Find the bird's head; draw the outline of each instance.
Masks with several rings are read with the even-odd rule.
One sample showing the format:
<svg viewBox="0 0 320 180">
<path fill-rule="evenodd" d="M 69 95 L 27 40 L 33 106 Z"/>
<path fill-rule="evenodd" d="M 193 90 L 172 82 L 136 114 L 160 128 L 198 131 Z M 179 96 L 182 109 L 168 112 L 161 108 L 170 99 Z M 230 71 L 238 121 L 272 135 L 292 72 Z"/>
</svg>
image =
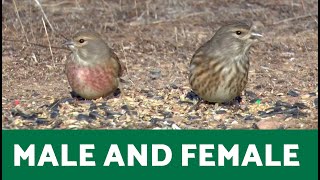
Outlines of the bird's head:
<svg viewBox="0 0 320 180">
<path fill-rule="evenodd" d="M 109 48 L 107 44 L 106 44 L 98 33 L 89 31 L 82 31 L 75 34 L 72 39 L 65 42 L 64 45 L 68 46 L 69 49 L 77 56 L 82 60 L 87 61 L 94 61 L 108 54 L 109 52 Z"/>
<path fill-rule="evenodd" d="M 238 21 L 240 22 L 236 22 L 230 23 L 220 28 L 213 37 L 216 42 L 215 45 L 220 46 L 224 49 L 229 49 L 233 52 L 240 53 L 245 53 L 248 51 L 252 44 L 256 42 L 261 39 L 262 35 L 256 30 L 255 26 L 253 26 L 252 22 L 244 21 Z"/>
</svg>

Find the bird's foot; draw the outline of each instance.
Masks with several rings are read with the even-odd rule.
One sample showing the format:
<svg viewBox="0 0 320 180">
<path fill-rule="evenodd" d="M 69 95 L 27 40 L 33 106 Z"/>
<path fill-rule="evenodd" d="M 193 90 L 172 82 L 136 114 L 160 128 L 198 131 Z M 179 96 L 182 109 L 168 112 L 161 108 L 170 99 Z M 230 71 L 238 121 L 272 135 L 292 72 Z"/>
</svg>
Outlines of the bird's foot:
<svg viewBox="0 0 320 180">
<path fill-rule="evenodd" d="M 120 88 L 118 88 L 114 91 L 113 96 L 118 98 L 119 97 L 121 96 L 121 92 Z"/>
<path fill-rule="evenodd" d="M 199 99 L 196 104 L 192 106 L 189 110 L 189 112 L 190 112 L 194 110 L 198 110 L 199 108 L 200 103 L 201 105 L 202 99 Z"/>
<path fill-rule="evenodd" d="M 77 100 L 81 101 L 82 100 L 86 100 L 83 98 L 75 92 L 73 91 L 70 92 L 71 97 Z"/>
</svg>

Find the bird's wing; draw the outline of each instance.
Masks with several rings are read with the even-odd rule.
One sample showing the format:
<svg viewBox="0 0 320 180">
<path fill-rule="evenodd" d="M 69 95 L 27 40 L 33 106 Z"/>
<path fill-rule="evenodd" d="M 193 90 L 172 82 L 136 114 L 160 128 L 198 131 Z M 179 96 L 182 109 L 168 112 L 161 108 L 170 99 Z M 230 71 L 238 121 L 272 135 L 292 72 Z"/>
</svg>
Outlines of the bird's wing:
<svg viewBox="0 0 320 180">
<path fill-rule="evenodd" d="M 191 62 L 190 60 L 190 65 L 194 64 L 195 65 L 199 64 L 208 59 L 208 55 L 209 47 L 210 47 L 209 45 L 210 41 L 207 42 L 197 49 L 192 57 Z"/>
<path fill-rule="evenodd" d="M 124 71 L 127 71 L 126 67 L 123 65 L 117 56 L 112 50 L 111 53 L 111 58 L 113 58 L 116 62 L 118 64 L 119 70 L 118 76 L 121 77 L 124 73 Z"/>
</svg>

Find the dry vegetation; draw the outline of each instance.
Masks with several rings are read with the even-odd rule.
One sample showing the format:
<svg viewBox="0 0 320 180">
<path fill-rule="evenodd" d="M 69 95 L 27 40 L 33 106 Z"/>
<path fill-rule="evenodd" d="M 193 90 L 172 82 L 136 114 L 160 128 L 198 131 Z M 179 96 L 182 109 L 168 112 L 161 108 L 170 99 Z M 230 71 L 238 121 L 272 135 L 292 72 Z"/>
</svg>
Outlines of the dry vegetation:
<svg viewBox="0 0 320 180">
<path fill-rule="evenodd" d="M 75 129 L 92 128 L 96 129 L 121 128 L 140 128 L 207 129 L 250 129 L 254 128 L 315 129 L 318 124 L 318 0 L 272 0 L 268 1 L 250 0 L 138 0 L 23 0 L 3 0 L 2 7 L 2 126 L 7 129 L 27 129 L 70 128 Z M 196 103 L 186 97 L 190 89 L 187 79 L 189 62 L 195 50 L 212 36 L 215 31 L 227 21 L 247 19 L 258 22 L 263 28 L 264 41 L 252 47 L 250 79 L 240 110 L 230 106 L 221 106 L 217 108 L 211 104 L 201 104 L 198 110 L 188 111 Z M 69 52 L 61 46 L 65 37 L 69 37 L 81 29 L 95 30 L 101 34 L 127 67 L 128 71 L 124 78 L 122 98 L 116 97 L 91 101 L 76 101 L 69 99 L 53 103 L 57 100 L 70 97 L 70 90 L 64 72 L 64 65 Z M 131 115 L 127 114 L 128 105 L 131 110 Z"/>
</svg>

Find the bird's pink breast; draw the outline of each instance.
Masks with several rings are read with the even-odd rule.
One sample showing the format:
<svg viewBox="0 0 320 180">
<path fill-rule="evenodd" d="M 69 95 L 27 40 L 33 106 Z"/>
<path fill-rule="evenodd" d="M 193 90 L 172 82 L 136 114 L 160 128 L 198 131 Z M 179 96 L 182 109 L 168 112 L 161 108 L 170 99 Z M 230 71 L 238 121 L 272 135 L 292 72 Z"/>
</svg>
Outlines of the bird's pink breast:
<svg viewBox="0 0 320 180">
<path fill-rule="evenodd" d="M 116 77 L 113 69 L 103 66 L 88 66 L 77 64 L 79 63 L 69 62 L 66 67 L 66 71 L 69 83 L 72 89 L 78 94 L 83 97 L 88 99 L 97 98 L 108 95 L 116 89 L 118 85 L 117 81 L 117 77 Z"/>
</svg>

